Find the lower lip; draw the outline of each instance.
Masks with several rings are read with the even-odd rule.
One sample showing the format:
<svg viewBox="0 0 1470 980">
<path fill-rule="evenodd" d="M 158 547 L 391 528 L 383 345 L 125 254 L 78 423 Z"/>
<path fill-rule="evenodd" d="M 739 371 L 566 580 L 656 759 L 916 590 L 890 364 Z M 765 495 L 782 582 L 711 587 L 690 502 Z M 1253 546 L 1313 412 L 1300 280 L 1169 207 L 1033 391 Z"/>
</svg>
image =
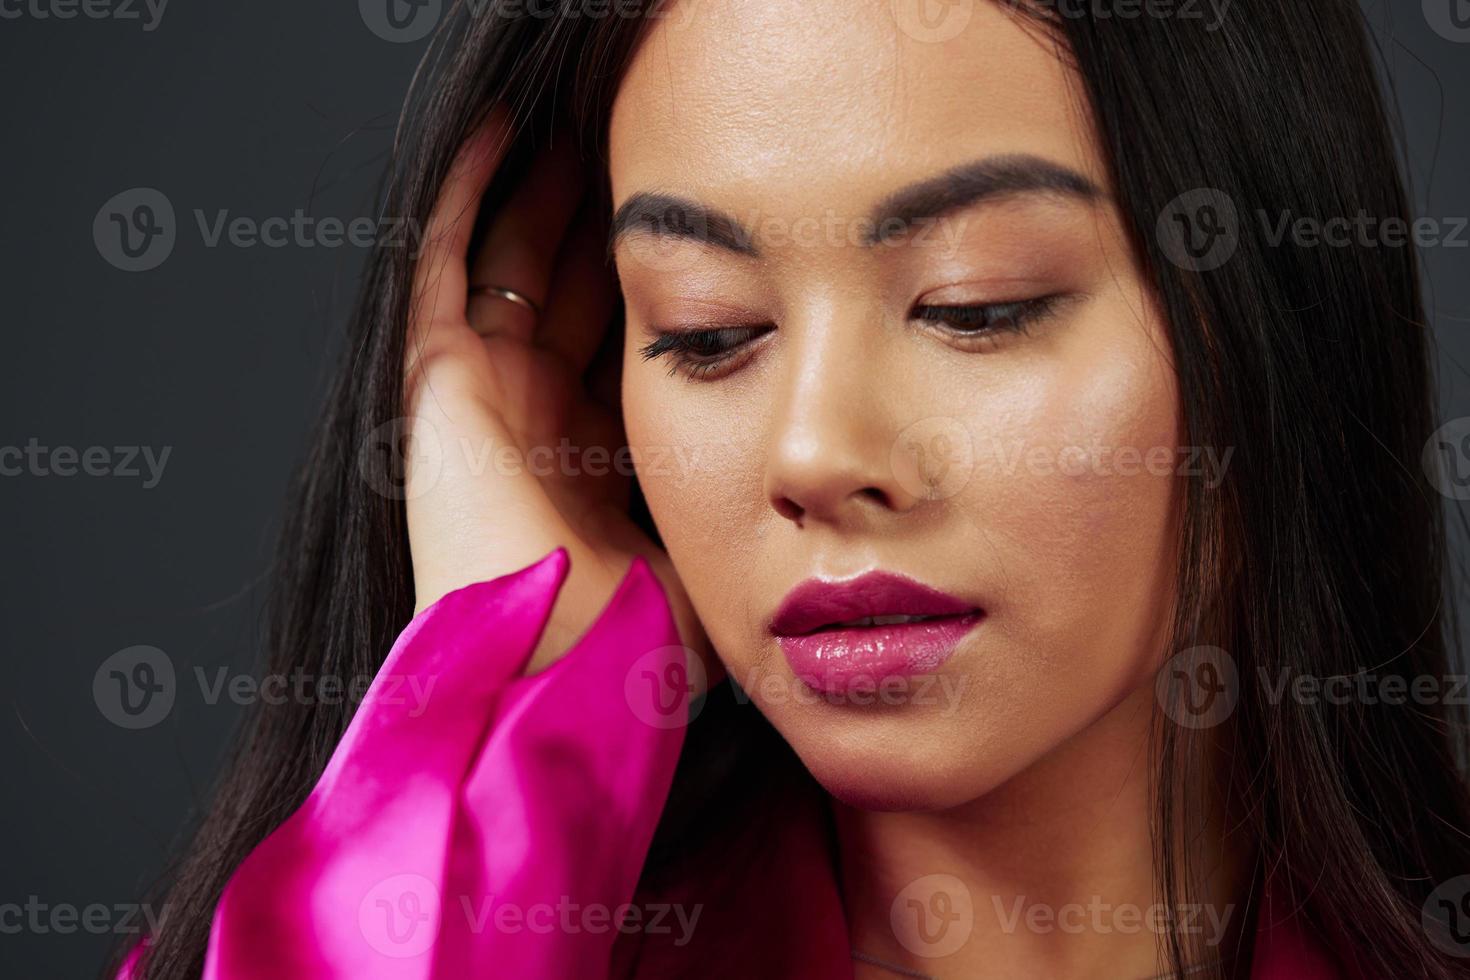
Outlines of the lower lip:
<svg viewBox="0 0 1470 980">
<path fill-rule="evenodd" d="M 948 660 L 963 639 L 983 618 L 980 612 L 957 616 L 949 616 L 909 623 L 825 630 L 796 636 L 779 636 L 778 641 L 789 664 L 799 679 L 813 689 L 829 693 L 844 693 L 874 690 L 887 679 L 931 672 Z"/>
</svg>

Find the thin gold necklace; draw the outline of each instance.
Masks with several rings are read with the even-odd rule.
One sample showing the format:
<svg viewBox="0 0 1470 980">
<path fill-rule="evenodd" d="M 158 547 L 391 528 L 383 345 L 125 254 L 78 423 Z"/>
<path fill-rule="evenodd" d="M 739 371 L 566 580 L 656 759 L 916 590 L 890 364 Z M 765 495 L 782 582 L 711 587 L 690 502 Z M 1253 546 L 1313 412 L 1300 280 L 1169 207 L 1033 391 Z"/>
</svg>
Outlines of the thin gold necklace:
<svg viewBox="0 0 1470 980">
<path fill-rule="evenodd" d="M 851 954 L 853 959 L 888 971 L 896 975 L 916 980 L 939 980 L 936 976 L 907 968 L 881 959 L 853 948 Z M 1224 957 L 1219 957 L 1186 969 L 1182 977 L 1188 977 L 1223 962 Z M 1143 980 L 1175 980 L 1175 974 L 1168 972 L 1140 979 Z"/>
</svg>

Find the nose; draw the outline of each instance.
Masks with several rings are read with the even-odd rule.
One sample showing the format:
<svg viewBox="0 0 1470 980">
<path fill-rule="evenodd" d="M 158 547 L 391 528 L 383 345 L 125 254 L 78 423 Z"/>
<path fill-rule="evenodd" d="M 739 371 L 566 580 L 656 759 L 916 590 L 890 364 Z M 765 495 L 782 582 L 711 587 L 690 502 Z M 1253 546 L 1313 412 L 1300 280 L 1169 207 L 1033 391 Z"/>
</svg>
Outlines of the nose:
<svg viewBox="0 0 1470 980">
<path fill-rule="evenodd" d="M 849 323 L 844 331 L 842 323 L 786 325 L 792 338 L 773 410 L 764 490 L 773 509 L 800 528 L 821 524 L 848 530 L 875 530 L 886 520 L 911 510 L 923 499 L 903 488 L 892 463 L 894 445 L 903 427 L 895 417 L 901 411 L 895 391 L 882 392 L 885 374 L 892 378 L 870 341 Z"/>
</svg>

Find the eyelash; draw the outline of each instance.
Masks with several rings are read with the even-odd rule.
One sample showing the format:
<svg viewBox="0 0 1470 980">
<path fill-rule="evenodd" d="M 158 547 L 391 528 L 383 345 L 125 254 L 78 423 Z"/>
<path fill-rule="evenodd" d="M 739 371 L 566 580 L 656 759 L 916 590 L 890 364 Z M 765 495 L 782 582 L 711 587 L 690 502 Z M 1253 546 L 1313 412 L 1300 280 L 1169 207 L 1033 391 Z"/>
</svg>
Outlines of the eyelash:
<svg viewBox="0 0 1470 980">
<path fill-rule="evenodd" d="M 771 324 L 686 330 L 661 331 L 655 340 L 638 350 L 646 361 L 670 354 L 670 375 L 681 373 L 690 381 L 704 379 L 740 356 L 742 348 L 775 327 Z M 911 311 L 909 319 L 938 325 L 952 335 L 969 339 L 992 337 L 1000 333 L 1025 334 L 1032 324 L 1053 314 L 1061 297 L 1056 294 L 1022 300 L 983 304 L 957 305 L 918 305 Z"/>
<path fill-rule="evenodd" d="M 1025 334 L 1031 324 L 1054 313 L 1060 296 L 1054 294 L 1027 299 L 987 304 L 959 305 L 938 305 L 916 306 L 911 318 L 926 322 L 943 324 L 956 334 L 972 336 L 986 336 L 1001 332 Z"/>
<path fill-rule="evenodd" d="M 652 360 L 666 354 L 670 355 L 670 375 L 681 372 L 690 380 L 701 380 L 738 356 L 741 347 L 772 329 L 771 324 L 701 329 L 662 331 L 654 341 L 640 348 L 639 352 L 645 360 Z"/>
</svg>

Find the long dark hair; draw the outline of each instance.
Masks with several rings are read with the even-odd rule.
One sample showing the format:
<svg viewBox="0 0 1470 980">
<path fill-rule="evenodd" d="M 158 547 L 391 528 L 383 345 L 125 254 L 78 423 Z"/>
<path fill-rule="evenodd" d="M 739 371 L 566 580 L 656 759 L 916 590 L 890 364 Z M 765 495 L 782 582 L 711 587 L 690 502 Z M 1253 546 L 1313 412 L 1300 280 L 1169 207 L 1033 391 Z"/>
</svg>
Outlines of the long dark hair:
<svg viewBox="0 0 1470 980">
<path fill-rule="evenodd" d="M 1459 768 L 1465 726 L 1446 703 L 1273 699 L 1261 676 L 1447 677 L 1443 509 L 1417 464 L 1434 424 L 1429 345 L 1413 248 L 1274 242 L 1252 215 L 1410 217 L 1364 25 L 1352 0 L 1236 0 L 1218 25 L 1183 17 L 1093 17 L 1044 0 L 1002 0 L 1050 38 L 1080 74 L 1131 241 L 1169 324 L 1188 444 L 1234 451 L 1222 486 L 1182 481 L 1179 598 L 1171 650 L 1207 643 L 1228 650 L 1241 675 L 1238 703 L 1222 737 L 1227 771 L 1214 774 L 1255 861 L 1339 957 L 1369 977 L 1458 975 L 1421 926 L 1421 909 L 1437 884 L 1470 871 L 1470 806 Z M 414 601 L 403 505 L 390 494 L 392 459 L 369 451 L 381 426 L 402 414 L 402 365 L 413 255 L 388 243 L 372 252 L 339 372 L 293 492 L 274 577 L 268 672 L 370 676 L 412 614 Z M 490 212 L 557 117 L 573 120 L 587 155 L 601 158 L 612 96 L 658 2 L 600 4 L 601 17 L 558 8 L 512 14 L 494 1 L 450 5 L 408 98 L 382 196 L 384 212 L 422 228 L 454 152 L 494 100 L 507 102 L 520 124 L 517 148 L 487 195 Z M 353 706 L 316 702 L 255 706 L 209 808 L 166 889 L 167 919 L 144 959 L 147 978 L 179 980 L 200 974 L 212 911 L 233 868 L 304 800 L 349 722 Z M 715 693 L 720 705 L 696 721 L 645 874 L 653 877 L 734 802 L 752 759 L 809 780 L 758 712 Z M 1164 723 L 1158 734 L 1158 895 L 1175 909 L 1197 888 L 1196 872 L 1168 845 L 1200 820 L 1184 782 L 1202 756 L 1193 730 Z M 1203 189 L 1238 205 L 1235 255 L 1214 269 L 1178 262 L 1157 222 L 1181 193 Z M 1162 951 L 1177 972 L 1199 951 L 1174 932 Z"/>
</svg>

